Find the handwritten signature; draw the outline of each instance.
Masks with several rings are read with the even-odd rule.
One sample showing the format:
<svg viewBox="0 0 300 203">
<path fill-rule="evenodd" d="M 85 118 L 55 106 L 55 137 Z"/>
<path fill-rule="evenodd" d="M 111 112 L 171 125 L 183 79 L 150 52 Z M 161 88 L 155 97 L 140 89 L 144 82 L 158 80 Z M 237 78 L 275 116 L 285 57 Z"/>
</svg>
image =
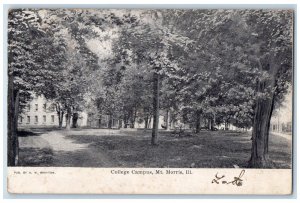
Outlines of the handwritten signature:
<svg viewBox="0 0 300 203">
<path fill-rule="evenodd" d="M 226 177 L 224 176 L 226 175 L 218 176 L 218 173 L 216 174 L 214 179 L 213 179 L 211 183 L 214 184 L 212 183 L 221 184 L 219 183 L 224 184 L 230 184 L 238 186 L 242 186 L 243 182 L 242 178 L 245 173 L 245 170 L 242 170 L 239 175 L 238 177 L 234 177 L 234 180 L 230 181 L 220 180 Z"/>
</svg>

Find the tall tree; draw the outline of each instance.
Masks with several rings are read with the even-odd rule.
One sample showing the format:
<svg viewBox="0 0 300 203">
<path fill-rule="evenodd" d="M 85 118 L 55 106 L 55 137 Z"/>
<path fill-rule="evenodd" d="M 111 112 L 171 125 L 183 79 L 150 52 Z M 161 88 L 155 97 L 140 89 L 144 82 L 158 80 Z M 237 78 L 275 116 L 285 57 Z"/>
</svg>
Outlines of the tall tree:
<svg viewBox="0 0 300 203">
<path fill-rule="evenodd" d="M 17 123 L 20 110 L 22 111 L 34 92 L 39 93 L 45 88 L 52 78 L 55 78 L 56 72 L 60 63 L 62 55 L 56 55 L 53 53 L 60 53 L 63 48 L 60 43 L 54 43 L 53 39 L 51 39 L 51 33 L 48 33 L 41 25 L 41 18 L 40 18 L 37 10 L 16 9 L 9 12 L 8 33 L 8 77 L 9 81 L 8 88 L 8 137 L 8 165 L 11 166 L 17 165 L 18 159 L 18 150 Z M 54 56 L 52 57 L 42 57 L 45 56 Z"/>
<path fill-rule="evenodd" d="M 178 47 L 182 47 L 182 50 L 185 50 L 191 42 L 188 38 L 180 35 L 173 29 L 174 25 L 169 22 L 170 19 L 163 15 L 164 13 L 169 11 L 156 10 L 158 11 L 148 11 L 141 13 L 141 18 L 138 25 L 133 29 L 124 29 L 120 38 L 120 44 L 123 45 L 124 49 L 130 50 L 131 56 L 133 60 L 138 62 L 143 61 L 147 64 L 143 67 L 148 69 L 148 72 L 151 72 L 153 88 L 152 90 L 153 98 L 152 110 L 153 120 L 151 144 L 153 145 L 157 145 L 159 114 L 160 106 L 159 108 L 160 86 L 163 77 L 171 75 L 171 72 L 176 70 L 177 64 L 175 59 L 171 60 L 172 51 L 172 47 L 176 46 Z M 134 35 L 131 34 L 133 31 Z"/>
<path fill-rule="evenodd" d="M 286 91 L 288 84 L 291 83 L 292 63 L 292 30 L 293 14 L 290 10 L 210 10 L 206 11 L 200 10 L 194 13 L 190 11 L 181 14 L 187 19 L 186 28 L 189 28 L 188 36 L 199 38 L 198 50 L 200 57 L 210 61 L 210 67 L 220 67 L 224 85 L 222 85 L 223 91 L 217 91 L 219 95 L 218 99 L 222 99 L 225 105 L 222 109 L 226 110 L 225 115 L 232 114 L 233 119 L 239 117 L 240 111 L 243 108 L 242 117 L 249 116 L 253 118 L 252 152 L 249 167 L 270 167 L 271 165 L 268 154 L 269 132 L 270 121 L 275 103 L 280 103 L 282 96 Z M 194 16 L 194 24 L 191 24 L 192 20 L 191 16 Z"/>
</svg>

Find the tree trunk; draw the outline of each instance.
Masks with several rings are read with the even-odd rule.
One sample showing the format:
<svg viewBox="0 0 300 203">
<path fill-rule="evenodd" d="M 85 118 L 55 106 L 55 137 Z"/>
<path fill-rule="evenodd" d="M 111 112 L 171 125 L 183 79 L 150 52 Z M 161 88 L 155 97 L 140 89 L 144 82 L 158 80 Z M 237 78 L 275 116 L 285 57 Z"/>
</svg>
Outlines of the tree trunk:
<svg viewBox="0 0 300 203">
<path fill-rule="evenodd" d="M 147 126 L 147 128 L 149 128 L 152 120 L 152 116 L 150 114 Z"/>
<path fill-rule="evenodd" d="M 131 123 L 131 128 L 135 128 L 135 122 L 137 114 L 137 110 L 136 107 L 133 113 L 133 117 Z"/>
<path fill-rule="evenodd" d="M 213 116 L 212 125 L 212 130 L 214 130 L 214 126 L 216 125 L 216 114 L 214 112 Z"/>
<path fill-rule="evenodd" d="M 18 132 L 18 125 L 19 109 L 19 100 L 20 92 L 18 91 L 16 91 L 15 104 L 15 110 L 14 115 L 15 113 L 14 117 L 15 123 L 14 128 L 15 128 L 14 130 L 16 134 L 16 146 L 17 146 L 15 150 L 16 152 L 16 156 L 15 160 L 16 164 L 17 165 L 19 161 L 19 149 Z"/>
<path fill-rule="evenodd" d="M 175 127 L 176 121 L 174 117 L 171 122 L 171 129 L 175 129 Z"/>
<path fill-rule="evenodd" d="M 197 111 L 196 112 L 196 124 L 195 122 L 196 133 L 199 133 L 200 132 L 201 122 L 201 112 Z"/>
<path fill-rule="evenodd" d="M 227 120 L 225 122 L 225 130 L 229 130 L 229 124 Z"/>
<path fill-rule="evenodd" d="M 215 123 L 214 124 L 215 119 L 213 118 L 209 118 L 209 130 L 213 131 Z"/>
<path fill-rule="evenodd" d="M 172 127 L 172 124 L 173 120 L 172 116 L 172 112 L 170 109 L 169 114 L 169 122 L 168 120 L 169 124 L 168 130 L 169 128 L 171 131 Z"/>
<path fill-rule="evenodd" d="M 73 113 L 72 122 L 72 128 L 77 128 L 78 126 L 77 122 L 78 120 L 78 116 L 79 118 L 78 113 Z"/>
<path fill-rule="evenodd" d="M 166 128 L 164 129 L 169 130 L 169 121 L 170 119 L 169 118 L 170 114 L 168 109 L 166 112 L 166 121 L 165 125 L 166 123 Z"/>
<path fill-rule="evenodd" d="M 71 109 L 69 108 L 67 109 L 66 120 L 66 130 L 70 130 L 70 126 L 71 116 Z"/>
<path fill-rule="evenodd" d="M 64 112 L 60 110 L 58 113 L 59 125 L 60 130 L 62 127 L 63 122 Z"/>
<path fill-rule="evenodd" d="M 113 128 L 112 127 L 112 115 L 109 115 L 108 126 L 109 129 Z"/>
<path fill-rule="evenodd" d="M 149 116 L 147 115 L 144 119 L 144 129 L 147 129 L 148 128 L 148 124 Z"/>
<path fill-rule="evenodd" d="M 268 151 L 269 133 L 270 122 L 274 106 L 274 94 L 271 94 L 271 97 L 265 98 L 258 98 L 256 101 L 254 120 L 252 135 L 252 144 L 251 157 L 249 161 L 249 167 L 254 168 L 267 168 L 272 167 L 272 163 L 269 159 Z M 258 83 L 258 93 L 264 92 L 265 87 L 274 87 L 274 81 L 268 84 L 267 81 Z"/>
<path fill-rule="evenodd" d="M 208 118 L 208 129 L 211 130 L 212 130 L 212 125 L 211 118 Z"/>
<path fill-rule="evenodd" d="M 101 128 L 102 121 L 102 117 L 101 114 L 98 120 L 98 128 Z"/>
<path fill-rule="evenodd" d="M 8 91 L 8 144 L 8 152 L 7 150 L 8 156 L 8 166 L 14 166 L 18 165 L 18 155 L 19 147 L 17 131 L 18 113 L 19 93 L 19 91 L 14 91 L 13 76 L 9 74 Z"/>
<path fill-rule="evenodd" d="M 117 120 L 120 121 L 118 123 L 118 127 L 119 129 L 122 128 L 122 119 Z"/>
<path fill-rule="evenodd" d="M 126 114 L 124 114 L 124 128 L 128 128 L 127 127 L 128 120 Z"/>
<path fill-rule="evenodd" d="M 159 126 L 159 88 L 160 90 L 159 83 L 159 74 L 155 73 L 153 75 L 153 122 L 152 135 L 151 144 L 153 145 L 157 145 L 158 128 Z"/>
<path fill-rule="evenodd" d="M 58 122 L 60 123 L 58 123 L 60 130 L 62 127 L 64 113 L 62 110 L 62 109 L 59 103 L 56 103 L 55 105 L 57 114 L 58 116 Z"/>
</svg>

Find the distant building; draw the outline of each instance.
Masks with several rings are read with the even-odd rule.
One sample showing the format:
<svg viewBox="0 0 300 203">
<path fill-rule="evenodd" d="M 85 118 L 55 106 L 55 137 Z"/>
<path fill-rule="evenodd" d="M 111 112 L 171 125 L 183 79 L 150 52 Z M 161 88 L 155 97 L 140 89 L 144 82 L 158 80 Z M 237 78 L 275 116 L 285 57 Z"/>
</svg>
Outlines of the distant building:
<svg viewBox="0 0 300 203">
<path fill-rule="evenodd" d="M 109 116 L 107 115 L 102 115 L 100 119 L 100 116 L 96 116 L 92 113 L 89 113 L 87 119 L 87 125 L 88 127 L 97 128 L 108 128 L 109 124 Z M 111 123 L 112 121 L 111 126 L 113 128 L 125 128 L 125 125 L 122 120 L 121 122 L 119 119 L 113 118 L 112 117 Z M 137 118 L 134 124 L 134 128 L 144 128 L 145 126 L 145 122 L 143 119 Z M 160 115 L 159 118 L 159 129 L 163 129 L 164 121 L 164 116 Z M 152 128 L 153 123 L 153 119 L 152 117 L 148 124 L 148 128 Z M 132 128 L 131 123 L 127 123 L 126 126 L 126 128 Z"/>
<path fill-rule="evenodd" d="M 289 135 L 292 131 L 292 91 L 290 88 L 290 90 L 286 96 L 285 95 L 285 99 L 280 108 L 274 110 L 273 115 L 271 119 L 270 126 L 270 131 L 273 132 L 288 133 Z"/>
<path fill-rule="evenodd" d="M 109 124 L 109 116 L 107 115 L 102 115 L 101 118 L 98 116 L 93 115 L 93 113 L 88 113 L 87 116 L 87 122 L 86 126 L 94 128 L 108 128 Z M 111 127 L 114 128 L 118 128 L 119 126 L 119 121 L 117 119 L 113 118 L 112 117 L 112 122 Z"/>
<path fill-rule="evenodd" d="M 280 120 L 278 116 L 275 116 L 274 119 L 271 119 L 270 130 L 271 132 L 275 132 L 290 133 L 292 132 L 292 121 L 287 122 L 281 121 Z M 277 119 L 278 121 L 275 120 Z"/>
<path fill-rule="evenodd" d="M 54 105 L 43 97 L 44 96 L 37 96 L 39 97 L 34 97 L 29 103 L 20 115 L 18 120 L 18 124 L 20 127 L 31 126 L 29 127 L 46 126 L 58 126 L 59 121 L 58 120 L 58 116 L 55 108 Z M 85 113 L 83 112 L 82 114 L 81 112 L 77 122 L 78 126 L 86 126 L 87 124 L 87 117 Z M 64 116 L 63 126 L 67 125 L 66 124 L 65 121 L 66 121 Z"/>
<path fill-rule="evenodd" d="M 54 127 L 59 125 L 59 121 L 57 113 L 55 108 L 51 101 L 46 100 L 43 96 L 39 96 L 33 98 L 28 104 L 21 114 L 19 115 L 18 124 L 21 127 L 35 127 L 52 126 Z M 109 115 L 101 115 L 101 122 L 99 122 L 100 118 L 94 116 L 90 113 L 88 114 L 85 112 L 80 112 L 77 122 L 78 127 L 106 128 L 108 127 L 109 119 Z M 123 129 L 125 124 L 120 125 L 119 120 L 114 118 L 112 120 L 112 128 L 119 128 L 121 125 Z M 134 128 L 144 128 L 144 121 L 138 119 L 135 123 Z M 159 116 L 159 129 L 163 129 L 162 127 L 164 124 L 164 116 Z M 66 118 L 64 115 L 63 122 L 63 127 L 67 126 L 66 125 Z M 154 122 L 150 121 L 148 125 L 151 129 Z M 127 127 L 130 128 L 130 126 Z"/>
<path fill-rule="evenodd" d="M 159 123 L 158 127 L 159 129 L 163 129 L 163 127 L 165 124 L 165 116 L 161 115 L 159 117 Z M 144 128 L 145 124 L 145 121 L 143 119 L 139 119 L 141 120 L 136 121 L 135 126 L 135 128 Z M 148 128 L 152 128 L 153 124 L 153 119 L 152 117 L 148 125 Z"/>
</svg>

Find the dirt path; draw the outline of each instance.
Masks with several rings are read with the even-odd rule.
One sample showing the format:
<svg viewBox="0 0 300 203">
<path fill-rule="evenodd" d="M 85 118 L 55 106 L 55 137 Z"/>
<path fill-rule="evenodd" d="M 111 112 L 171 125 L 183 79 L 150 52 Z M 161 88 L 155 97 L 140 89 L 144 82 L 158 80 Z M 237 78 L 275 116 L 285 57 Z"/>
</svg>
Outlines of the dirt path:
<svg viewBox="0 0 300 203">
<path fill-rule="evenodd" d="M 269 132 L 272 134 L 276 136 L 279 136 L 284 138 L 288 140 L 292 140 L 292 135 L 290 135 L 278 132 Z"/>
<path fill-rule="evenodd" d="M 37 151 L 47 151 L 51 150 L 52 154 L 52 162 L 53 166 L 62 166 L 69 167 L 67 166 L 88 167 L 107 167 L 111 166 L 111 162 L 108 155 L 103 151 L 93 146 L 88 143 L 77 143 L 73 140 L 67 137 L 70 132 L 62 131 L 54 131 L 50 132 L 47 132 L 39 136 L 21 137 L 20 140 L 20 147 L 23 149 L 37 149 Z"/>
</svg>

